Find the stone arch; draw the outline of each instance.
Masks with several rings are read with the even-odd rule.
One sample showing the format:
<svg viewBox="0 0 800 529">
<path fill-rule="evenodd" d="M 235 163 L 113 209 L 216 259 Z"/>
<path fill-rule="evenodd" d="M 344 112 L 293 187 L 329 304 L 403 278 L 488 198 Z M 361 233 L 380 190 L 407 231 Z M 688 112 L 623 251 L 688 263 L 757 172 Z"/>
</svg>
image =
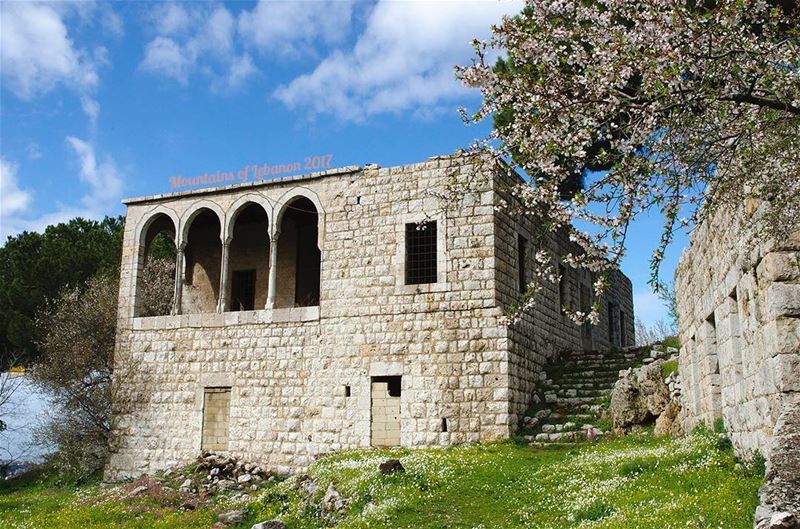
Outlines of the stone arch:
<svg viewBox="0 0 800 529">
<path fill-rule="evenodd" d="M 322 230 L 324 223 L 323 216 L 317 195 L 303 188 L 289 190 L 281 199 L 272 232 L 279 234 L 276 252 L 276 278 L 275 307 L 319 306 L 320 292 Z"/>
<path fill-rule="evenodd" d="M 262 207 L 267 217 L 268 222 L 272 220 L 274 212 L 273 207 L 269 199 L 265 196 L 252 193 L 248 193 L 235 201 L 228 210 L 225 221 L 225 228 L 224 232 L 225 238 L 231 238 L 233 235 L 233 231 L 236 219 L 239 213 L 251 204 L 256 204 Z M 269 234 L 271 237 L 271 228 Z"/>
<path fill-rule="evenodd" d="M 181 222 L 180 242 L 185 242 L 187 239 L 188 232 L 194 219 L 204 210 L 210 210 L 217 215 L 220 226 L 219 238 L 224 237 L 223 228 L 226 222 L 226 217 L 225 213 L 219 205 L 209 200 L 200 200 L 193 203 L 182 215 Z"/>
<path fill-rule="evenodd" d="M 135 233 L 136 262 L 133 271 L 134 317 L 166 315 L 172 311 L 175 300 L 176 255 L 175 250 L 177 243 L 176 239 L 179 228 L 179 219 L 174 210 L 163 206 L 158 206 L 148 211 L 138 224 Z M 160 259 L 151 263 L 150 255 L 155 245 L 161 253 Z M 158 238 L 163 234 L 167 236 L 163 239 Z"/>
<path fill-rule="evenodd" d="M 317 194 L 313 191 L 304 187 L 297 187 L 287 190 L 275 203 L 274 208 L 275 212 L 273 224 L 273 234 L 280 229 L 283 216 L 286 212 L 290 203 L 300 197 L 304 197 L 313 203 L 319 218 L 318 241 L 319 248 L 322 249 L 322 244 L 324 236 L 325 224 L 325 211 Z"/>
<path fill-rule="evenodd" d="M 223 310 L 235 311 L 250 310 L 265 306 L 268 295 L 270 255 L 270 227 L 271 208 L 265 198 L 251 193 L 238 199 L 229 211 L 226 238 L 229 243 L 228 266 L 223 268 L 228 277 L 222 282 L 224 306 Z"/>
<path fill-rule="evenodd" d="M 222 235 L 224 216 L 217 205 L 207 201 L 201 201 L 194 204 L 184 217 L 181 242 L 184 247 L 184 263 L 181 303 L 181 313 L 190 314 L 215 312 L 220 298 L 220 279 L 222 271 Z"/>
</svg>

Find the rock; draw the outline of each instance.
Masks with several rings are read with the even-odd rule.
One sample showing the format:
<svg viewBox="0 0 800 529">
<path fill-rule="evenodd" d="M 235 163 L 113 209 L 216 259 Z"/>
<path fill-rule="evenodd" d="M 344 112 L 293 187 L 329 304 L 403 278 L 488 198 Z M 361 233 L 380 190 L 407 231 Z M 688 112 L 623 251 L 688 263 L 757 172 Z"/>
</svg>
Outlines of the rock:
<svg viewBox="0 0 800 529">
<path fill-rule="evenodd" d="M 612 392 L 609 411 L 615 428 L 625 428 L 633 425 L 642 423 L 648 417 L 646 406 L 642 398 L 638 384 L 628 376 L 617 381 Z"/>
<path fill-rule="evenodd" d="M 756 525 L 757 529 L 800 529 L 800 405 L 790 400 L 785 402 L 774 428 L 765 482 L 760 491 L 761 504 L 757 510 Z"/>
<path fill-rule="evenodd" d="M 128 497 L 134 497 L 139 496 L 146 492 L 149 488 L 145 485 L 141 485 L 133 489 L 129 492 Z"/>
<path fill-rule="evenodd" d="M 346 503 L 339 493 L 334 487 L 333 483 L 330 483 L 322 500 L 322 509 L 331 512 L 339 512 L 344 509 Z"/>
<path fill-rule="evenodd" d="M 800 528 L 800 524 L 794 514 L 786 512 L 773 513 L 770 519 L 769 529 L 796 529 Z"/>
<path fill-rule="evenodd" d="M 187 493 L 191 493 L 196 491 L 196 488 L 195 484 L 191 478 L 187 478 L 181 485 L 179 489 L 180 492 Z"/>
<path fill-rule="evenodd" d="M 191 501 L 185 501 L 180 505 L 179 509 L 182 511 L 192 511 L 196 509 L 196 504 Z"/>
<path fill-rule="evenodd" d="M 399 460 L 395 459 L 390 459 L 380 464 L 379 469 L 380 473 L 384 475 L 389 475 L 398 472 L 405 472 L 405 469 Z"/>
<path fill-rule="evenodd" d="M 252 479 L 252 476 L 249 474 L 242 474 L 237 478 L 236 482 L 239 484 L 245 484 L 249 483 Z"/>
<path fill-rule="evenodd" d="M 286 526 L 284 522 L 280 520 L 274 519 L 275 520 L 270 520 L 258 523 L 253 525 L 250 529 L 286 529 Z"/>
<path fill-rule="evenodd" d="M 680 422 L 676 420 L 680 411 L 680 407 L 677 402 L 670 400 L 662 414 L 657 418 L 654 431 L 654 436 L 680 435 L 680 432 L 676 432 L 675 430 L 680 430 Z"/>
<path fill-rule="evenodd" d="M 221 480 L 215 484 L 216 488 L 220 491 L 224 491 L 228 488 L 232 487 L 236 484 L 231 480 Z"/>
<path fill-rule="evenodd" d="M 305 475 L 302 475 L 297 478 L 298 482 L 297 489 L 302 493 L 308 496 L 312 495 L 318 490 L 318 486 L 315 480 L 309 476 Z"/>
<path fill-rule="evenodd" d="M 235 510 L 224 513 L 218 515 L 218 521 L 224 525 L 228 526 L 237 524 L 241 523 L 244 519 L 244 514 L 242 510 Z"/>
</svg>

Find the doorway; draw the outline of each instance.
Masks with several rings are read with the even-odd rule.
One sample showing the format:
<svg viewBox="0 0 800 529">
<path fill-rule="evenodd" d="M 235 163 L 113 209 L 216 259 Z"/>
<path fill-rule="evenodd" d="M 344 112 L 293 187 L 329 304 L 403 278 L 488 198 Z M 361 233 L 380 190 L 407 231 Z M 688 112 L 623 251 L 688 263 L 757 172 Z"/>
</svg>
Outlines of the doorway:
<svg viewBox="0 0 800 529">
<path fill-rule="evenodd" d="M 391 447 L 400 445 L 401 376 L 383 376 L 379 377 L 372 377 L 371 382 L 371 447 Z"/>
</svg>

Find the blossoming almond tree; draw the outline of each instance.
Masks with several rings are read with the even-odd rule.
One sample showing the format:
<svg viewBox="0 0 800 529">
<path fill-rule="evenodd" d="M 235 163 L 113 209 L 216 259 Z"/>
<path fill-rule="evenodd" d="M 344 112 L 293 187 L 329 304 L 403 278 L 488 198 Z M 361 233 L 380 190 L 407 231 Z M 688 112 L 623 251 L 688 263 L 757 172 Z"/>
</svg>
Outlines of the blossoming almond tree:
<svg viewBox="0 0 800 529">
<path fill-rule="evenodd" d="M 464 84 L 482 91 L 482 106 L 466 120 L 476 122 L 493 115 L 495 132 L 481 145 L 525 171 L 531 180 L 511 190 L 514 199 L 499 205 L 521 215 L 546 217 L 546 231 L 567 230 L 579 250 L 557 257 L 542 251 L 536 255 L 538 281 L 557 279 L 555 259 L 596 272 L 595 299 L 601 297 L 608 273 L 624 257 L 627 228 L 635 217 L 657 207 L 666 223 L 651 258 L 651 286 L 660 288 L 657 271 L 676 230 L 692 226 L 722 207 L 736 207 L 748 198 L 767 202 L 763 234 L 780 238 L 800 222 L 800 6 L 789 0 L 528 0 L 523 11 L 494 27 L 490 42 L 475 41 L 476 58 L 471 65 L 455 69 Z M 599 304 L 595 303 L 590 313 L 570 312 L 575 322 L 597 321 Z M 531 304 L 539 287 L 532 284 L 525 302 L 517 308 L 512 321 Z M 499 53 L 504 57 L 492 64 L 488 58 Z"/>
</svg>

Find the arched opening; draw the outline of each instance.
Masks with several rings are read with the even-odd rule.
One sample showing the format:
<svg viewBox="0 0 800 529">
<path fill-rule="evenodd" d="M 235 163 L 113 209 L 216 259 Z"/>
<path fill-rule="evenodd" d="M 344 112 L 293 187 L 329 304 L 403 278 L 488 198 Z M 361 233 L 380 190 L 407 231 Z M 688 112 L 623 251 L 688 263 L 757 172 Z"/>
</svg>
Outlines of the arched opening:
<svg viewBox="0 0 800 529">
<path fill-rule="evenodd" d="M 203 207 L 194 217 L 189 227 L 186 240 L 185 259 L 185 279 L 183 283 L 182 305 L 181 312 L 185 314 L 210 313 L 216 311 L 219 293 L 220 274 L 222 249 L 220 237 L 221 231 L 221 225 L 220 220 L 216 213 L 209 209 Z"/>
<path fill-rule="evenodd" d="M 139 256 L 139 267 L 137 275 L 136 294 L 134 313 L 135 317 L 142 317 L 166 315 L 170 314 L 173 309 L 175 286 L 176 249 L 175 242 L 176 228 L 172 219 L 167 214 L 159 213 L 149 220 L 140 239 Z"/>
<path fill-rule="evenodd" d="M 236 213 L 229 253 L 229 279 L 228 306 L 225 310 L 236 311 L 262 309 L 266 305 L 269 276 L 269 251 L 270 251 L 267 213 L 260 204 L 249 203 Z"/>
<path fill-rule="evenodd" d="M 312 201 L 304 197 L 298 197 L 287 204 L 280 223 L 277 262 L 277 273 L 275 307 L 319 306 L 320 292 L 320 260 L 321 254 L 318 244 L 318 212 Z"/>
</svg>

